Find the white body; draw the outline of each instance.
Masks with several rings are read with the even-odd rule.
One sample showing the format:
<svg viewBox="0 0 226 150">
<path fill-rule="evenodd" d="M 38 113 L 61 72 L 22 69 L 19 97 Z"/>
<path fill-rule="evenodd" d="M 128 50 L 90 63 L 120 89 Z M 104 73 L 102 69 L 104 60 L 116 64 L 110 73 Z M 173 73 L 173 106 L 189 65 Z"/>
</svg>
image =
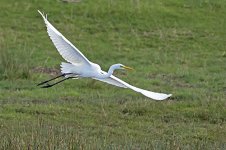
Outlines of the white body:
<svg viewBox="0 0 226 150">
<path fill-rule="evenodd" d="M 152 99 L 157 100 L 162 100 L 166 99 L 172 95 L 170 94 L 158 93 L 149 91 L 135 87 L 127 83 L 112 75 L 114 70 L 117 69 L 121 69 L 126 66 L 120 64 L 116 64 L 111 66 L 108 72 L 106 72 L 102 71 L 99 65 L 91 62 L 69 41 L 55 28 L 53 27 L 47 19 L 47 15 L 46 17 L 39 11 L 38 11 L 42 16 L 46 25 L 48 34 L 53 43 L 57 49 L 58 51 L 62 56 L 68 63 L 66 63 L 62 62 L 61 67 L 61 72 L 64 73 L 72 73 L 77 77 L 87 77 L 95 79 L 113 85 L 120 87 L 127 88 L 129 88 L 146 96 Z M 72 75 L 67 75 L 70 76 L 74 76 Z"/>
</svg>

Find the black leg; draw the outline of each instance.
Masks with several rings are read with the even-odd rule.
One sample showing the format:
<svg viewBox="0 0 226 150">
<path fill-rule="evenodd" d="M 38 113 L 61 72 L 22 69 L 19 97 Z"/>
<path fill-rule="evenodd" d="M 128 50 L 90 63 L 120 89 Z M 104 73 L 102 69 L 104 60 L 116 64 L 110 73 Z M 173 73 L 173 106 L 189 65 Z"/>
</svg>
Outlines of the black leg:
<svg viewBox="0 0 226 150">
<path fill-rule="evenodd" d="M 39 86 L 49 82 L 58 78 L 63 77 L 66 75 L 73 74 L 71 73 L 64 73 L 66 74 L 62 74 L 53 78 L 42 82 L 36 85 Z"/>
<path fill-rule="evenodd" d="M 51 84 L 46 83 L 48 84 L 41 87 L 42 88 L 48 88 L 60 83 L 66 80 L 71 79 L 76 77 L 67 77 L 69 78 L 65 78 L 59 81 L 52 84 Z"/>
</svg>

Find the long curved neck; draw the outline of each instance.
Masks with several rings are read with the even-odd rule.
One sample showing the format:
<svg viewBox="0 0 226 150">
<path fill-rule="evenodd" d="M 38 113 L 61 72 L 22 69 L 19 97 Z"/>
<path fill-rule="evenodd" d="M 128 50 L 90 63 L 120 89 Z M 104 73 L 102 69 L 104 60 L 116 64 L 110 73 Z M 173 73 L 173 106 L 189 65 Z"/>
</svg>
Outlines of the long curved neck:
<svg viewBox="0 0 226 150">
<path fill-rule="evenodd" d="M 113 73 L 115 69 L 116 68 L 112 65 L 109 69 L 107 73 L 108 74 L 101 74 L 99 78 L 103 78 L 102 79 L 110 77 Z"/>
</svg>

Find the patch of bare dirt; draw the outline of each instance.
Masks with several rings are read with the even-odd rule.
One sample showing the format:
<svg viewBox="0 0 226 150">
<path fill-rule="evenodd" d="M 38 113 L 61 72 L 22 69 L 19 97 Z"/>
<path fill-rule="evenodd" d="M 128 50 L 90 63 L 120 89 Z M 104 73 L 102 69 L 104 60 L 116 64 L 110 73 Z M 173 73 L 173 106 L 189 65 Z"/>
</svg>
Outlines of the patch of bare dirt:
<svg viewBox="0 0 226 150">
<path fill-rule="evenodd" d="M 50 75 L 55 76 L 60 74 L 60 70 L 55 68 L 40 67 L 36 67 L 31 70 L 35 73 L 45 73 Z"/>
</svg>

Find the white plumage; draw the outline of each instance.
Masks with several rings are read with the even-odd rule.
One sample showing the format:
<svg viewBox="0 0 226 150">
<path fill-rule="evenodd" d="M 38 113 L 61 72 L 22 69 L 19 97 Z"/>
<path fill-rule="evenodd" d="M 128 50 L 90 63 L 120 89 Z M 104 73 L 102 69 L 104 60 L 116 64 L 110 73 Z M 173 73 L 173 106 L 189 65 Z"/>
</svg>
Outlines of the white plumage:
<svg viewBox="0 0 226 150">
<path fill-rule="evenodd" d="M 132 69 L 129 67 L 125 66 L 121 64 L 115 64 L 111 66 L 107 72 L 102 71 L 99 65 L 92 62 L 87 59 L 72 43 L 68 40 L 55 28 L 51 24 L 44 15 L 38 9 L 38 11 L 41 15 L 43 18 L 46 25 L 48 34 L 53 43 L 58 51 L 61 55 L 68 63 L 66 63 L 62 62 L 61 67 L 61 71 L 66 78 L 71 77 L 81 78 L 84 77 L 88 77 L 113 85 L 124 88 L 128 88 L 133 90 L 144 95 L 145 96 L 155 100 L 162 100 L 166 99 L 171 96 L 171 94 L 157 93 L 138 88 L 127 83 L 116 77 L 112 75 L 115 69 Z M 46 81 L 39 84 L 40 85 L 47 83 L 53 79 Z M 49 87 L 53 85 L 46 85 L 48 86 L 43 86 L 45 87 Z M 70 75 L 65 75 L 68 74 Z M 62 80 L 63 81 L 66 79 Z"/>
</svg>

